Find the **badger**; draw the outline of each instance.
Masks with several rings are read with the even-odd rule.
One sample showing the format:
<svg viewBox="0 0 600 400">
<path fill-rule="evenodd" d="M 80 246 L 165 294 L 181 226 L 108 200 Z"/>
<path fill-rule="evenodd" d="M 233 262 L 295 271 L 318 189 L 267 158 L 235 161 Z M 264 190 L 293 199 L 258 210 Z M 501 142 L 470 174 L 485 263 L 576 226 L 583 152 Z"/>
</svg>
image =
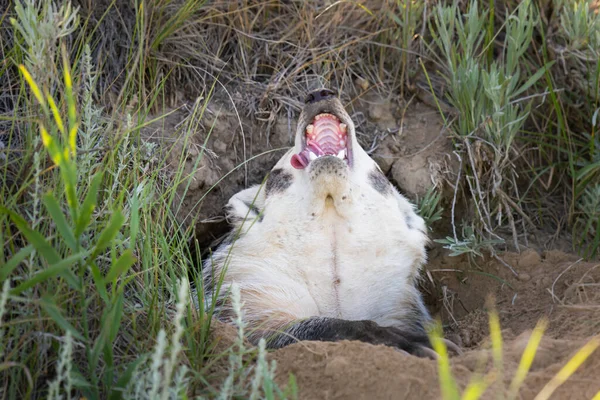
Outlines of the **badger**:
<svg viewBox="0 0 600 400">
<path fill-rule="evenodd" d="M 372 158 L 363 150 L 357 140 L 354 123 L 334 91 L 324 88 L 308 93 L 298 121 L 294 146 L 279 160 L 263 182 L 234 194 L 227 204 L 227 218 L 232 227 L 229 237 L 205 260 L 202 270 L 206 298 L 214 297 L 216 314 L 220 320 L 231 321 L 234 315 L 229 292 L 233 285 L 237 286 L 241 298 L 242 316 L 249 340 L 255 344 L 264 337 L 269 348 L 280 348 L 301 340 L 332 341 L 353 340 L 386 345 L 417 356 L 435 357 L 426 330 L 430 317 L 417 286 L 420 270 L 426 259 L 427 230 L 423 219 L 416 213 L 413 205 L 395 189 Z"/>
</svg>

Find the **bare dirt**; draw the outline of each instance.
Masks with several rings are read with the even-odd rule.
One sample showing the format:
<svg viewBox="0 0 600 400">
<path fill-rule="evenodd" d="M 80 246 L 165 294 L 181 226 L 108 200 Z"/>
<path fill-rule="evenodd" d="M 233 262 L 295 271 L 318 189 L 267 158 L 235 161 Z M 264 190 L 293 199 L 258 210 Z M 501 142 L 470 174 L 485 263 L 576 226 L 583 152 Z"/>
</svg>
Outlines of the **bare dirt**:
<svg viewBox="0 0 600 400">
<path fill-rule="evenodd" d="M 483 398 L 495 398 L 498 392 L 508 388 L 532 329 L 541 317 L 547 318 L 549 324 L 529 374 L 519 394 L 522 399 L 532 399 L 582 345 L 600 332 L 600 265 L 579 261 L 576 256 L 558 251 L 538 252 L 532 249 L 517 254 L 507 253 L 501 257 L 503 262 L 493 258 L 470 260 L 464 257 L 451 257 L 440 247 L 430 251 L 422 286 L 431 312 L 444 322 L 446 336 L 464 348 L 464 354 L 452 358 L 452 371 L 463 389 L 474 374 L 489 371 L 492 365 L 489 349 L 487 299 L 493 294 L 500 318 L 504 340 L 504 376 L 489 388 Z M 273 114 L 263 120 L 240 117 L 227 100 L 212 99 L 201 118 L 192 118 L 192 106 L 182 107 L 145 131 L 145 136 L 168 144 L 170 164 L 175 165 L 181 156 L 186 160 L 182 176 L 191 176 L 190 182 L 178 186 L 181 206 L 174 211 L 183 222 L 195 221 L 196 233 L 202 247 L 207 247 L 228 230 L 222 210 L 230 196 L 249 185 L 261 182 L 266 173 L 293 142 L 297 113 L 293 111 L 284 116 Z M 436 362 L 403 354 L 391 348 L 356 342 L 301 342 L 271 353 L 270 358 L 277 361 L 277 381 L 282 386 L 286 386 L 290 373 L 295 375 L 301 399 L 440 399 Z M 434 185 L 443 193 L 443 203 L 448 205 L 452 191 L 448 182 L 454 182 L 458 164 L 452 154 L 452 145 L 437 112 L 425 104 L 384 97 L 367 93 L 347 105 L 357 126 L 357 134 L 362 145 L 378 163 L 391 181 L 405 194 L 413 200 Z M 600 389 L 600 352 L 595 352 L 569 381 L 560 387 L 553 398 L 563 399 L 591 399 Z M 232 342 L 233 329 L 215 322 L 213 333 L 220 355 Z M 177 173 L 167 167 L 168 174 L 172 177 Z"/>
</svg>

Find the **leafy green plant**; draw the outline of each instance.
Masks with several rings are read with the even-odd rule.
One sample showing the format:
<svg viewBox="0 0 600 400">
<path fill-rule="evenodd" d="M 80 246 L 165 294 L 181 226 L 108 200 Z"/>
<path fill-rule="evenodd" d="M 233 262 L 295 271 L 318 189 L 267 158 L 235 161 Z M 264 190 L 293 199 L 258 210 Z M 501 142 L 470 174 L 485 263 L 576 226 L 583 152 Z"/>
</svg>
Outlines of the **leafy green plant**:
<svg viewBox="0 0 600 400">
<path fill-rule="evenodd" d="M 0 240 L 4 246 L 0 256 L 0 314 L 9 315 L 8 324 L 0 317 L 0 376 L 6 398 L 60 398 L 82 396 L 90 399 L 151 398 L 183 398 L 204 385 L 209 364 L 206 359 L 216 360 L 209 334 L 213 309 L 204 309 L 201 290 L 198 310 L 186 306 L 191 303 L 188 276 L 195 276 L 195 286 L 202 288 L 190 249 L 194 220 L 184 227 L 174 214 L 181 205 L 178 195 L 187 190 L 191 177 L 183 173 L 186 155 L 175 161 L 173 176 L 165 176 L 166 155 L 157 151 L 155 144 L 142 140 L 141 131 L 147 125 L 165 117 L 160 114 L 150 121 L 145 119 L 165 86 L 160 80 L 133 116 L 130 105 L 118 102 L 110 116 L 98 105 L 97 86 L 103 71 L 93 63 L 93 43 L 79 24 L 77 9 L 65 2 L 59 8 L 53 2 L 18 1 L 12 22 L 15 43 L 2 43 L 10 57 L 0 71 L 0 82 L 17 82 L 20 89 L 14 93 L 14 109 L 6 146 L 11 150 L 1 160 Z M 292 397 L 295 386 L 291 380 L 288 391 L 280 391 L 273 382 L 274 365 L 267 366 L 264 347 L 259 353 L 256 370 L 245 362 L 241 371 L 259 371 L 253 386 L 241 386 L 237 394 L 271 398 Z M 187 141 L 206 108 L 207 97 L 201 96 L 182 133 L 181 141 Z M 127 76 L 144 76 L 141 64 Z M 132 86 L 124 90 L 123 99 L 134 98 Z M 176 29 L 192 15 L 181 14 Z M 194 161 L 196 166 L 203 156 L 202 152 Z M 251 355 L 256 349 L 243 349 Z M 240 349 L 228 349 L 233 355 Z M 166 30 L 161 40 L 169 38 Z"/>
<path fill-rule="evenodd" d="M 26 221 L 14 211 L 2 207 L 2 211 L 9 215 L 12 222 L 31 245 L 20 250 L 2 269 L 2 275 L 7 278 L 23 257 L 34 250 L 41 256 L 41 261 L 45 268 L 20 282 L 10 292 L 13 299 L 45 281 L 56 279 L 56 285 L 41 297 L 40 306 L 51 319 L 63 330 L 69 333 L 64 353 L 59 364 L 59 371 L 64 371 L 66 359 L 72 356 L 72 339 L 85 343 L 86 368 L 89 373 L 90 382 L 82 375 L 77 366 L 68 363 L 73 376 L 78 376 L 74 381 L 69 373 L 65 380 L 91 398 L 98 398 L 98 377 L 95 373 L 99 365 L 101 353 L 106 366 L 104 379 L 109 383 L 113 378 L 114 343 L 121 324 L 125 288 L 130 279 L 127 275 L 135 260 L 131 243 L 135 243 L 139 218 L 130 219 L 129 236 L 126 240 L 116 238 L 124 225 L 125 219 L 121 211 L 115 209 L 103 230 L 83 247 L 82 243 L 83 235 L 91 228 L 93 212 L 98 205 L 98 191 L 103 177 L 102 173 L 95 174 L 85 196 L 80 200 L 83 191 L 78 182 L 76 137 L 79 123 L 73 91 L 72 76 L 65 51 L 63 52 L 64 92 L 67 114 L 66 121 L 61 114 L 57 102 L 51 94 L 39 87 L 25 67 L 18 67 L 43 112 L 38 124 L 43 144 L 53 162 L 59 168 L 61 185 L 53 192 L 49 192 L 43 196 L 43 204 L 57 231 L 53 238 L 47 238 L 37 230 L 32 229 Z M 94 287 L 104 310 L 99 318 L 104 322 L 98 334 L 92 334 L 89 324 L 88 307 L 90 286 L 86 278 L 87 273 L 92 274 Z M 56 302 L 61 290 L 69 290 L 72 294 L 70 301 L 80 304 L 82 315 L 81 327 L 74 327 Z M 108 265 L 103 272 L 96 260 L 109 250 Z M 69 208 L 66 216 L 61 208 L 62 195 Z M 122 390 L 122 386 L 114 385 L 111 392 Z"/>
<path fill-rule="evenodd" d="M 431 225 L 442 218 L 443 209 L 440 204 L 441 194 L 434 187 L 430 187 L 423 196 L 422 198 L 417 198 L 416 200 L 418 213 L 425 221 L 426 225 L 431 229 Z"/>
<path fill-rule="evenodd" d="M 417 30 L 423 17 L 425 10 L 425 3 L 411 0 L 395 0 L 396 7 L 389 11 L 388 15 L 398 27 L 392 31 L 390 39 L 392 43 L 398 43 L 402 50 L 400 64 L 397 70 L 399 75 L 401 96 L 405 94 L 405 85 L 411 78 L 409 75 L 417 72 L 411 66 L 419 53 L 417 46 L 419 34 Z M 385 49 L 382 47 L 381 50 L 383 63 Z"/>
<path fill-rule="evenodd" d="M 600 16 L 592 8 L 593 2 L 585 0 L 571 2 L 556 0 L 554 4 L 560 16 L 560 29 L 553 34 L 549 41 L 548 48 L 554 53 L 560 55 L 564 67 L 577 72 L 570 74 L 559 80 L 573 86 L 590 100 L 582 103 L 578 98 L 568 99 L 567 105 L 572 107 L 585 123 L 579 132 L 568 132 L 569 136 L 569 175 L 573 181 L 572 206 L 573 236 L 577 239 L 575 245 L 588 257 L 595 257 L 598 253 L 600 239 L 595 228 L 599 220 L 590 195 L 600 180 L 600 146 L 597 135 L 598 131 L 598 107 L 600 103 L 600 25 Z"/>
<path fill-rule="evenodd" d="M 443 245 L 444 248 L 450 250 L 450 256 L 458 256 L 466 253 L 472 260 L 475 256 L 479 257 L 483 257 L 483 250 L 493 251 L 494 246 L 503 243 L 503 240 L 497 239 L 486 240 L 477 235 L 472 227 L 464 224 L 460 240 L 458 236 L 452 237 L 448 236 L 443 239 L 435 239 L 434 241 Z"/>
<path fill-rule="evenodd" d="M 514 214 L 526 217 L 519 204 L 518 174 L 514 160 L 520 156 L 516 137 L 522 129 L 530 111 L 530 99 L 521 97 L 543 76 L 550 64 L 545 65 L 528 77 L 522 71 L 522 61 L 531 44 L 534 28 L 539 25 L 539 16 L 530 1 L 523 1 L 504 23 L 505 40 L 500 61 L 495 59 L 490 62 L 487 51 L 496 39 L 489 35 L 495 21 L 488 19 L 488 12 L 480 10 L 480 3 L 471 0 L 464 15 L 455 1 L 449 6 L 437 5 L 430 28 L 433 44 L 430 48 L 432 54 L 440 53 L 440 61 L 444 66 L 444 77 L 448 85 L 447 99 L 461 117 L 452 126 L 457 146 L 466 159 L 466 183 L 473 196 L 472 204 L 474 211 L 473 227 L 477 235 L 485 238 L 490 243 L 501 239 L 494 231 L 506 222 L 512 227 L 514 244 L 518 249 L 518 235 Z"/>
</svg>

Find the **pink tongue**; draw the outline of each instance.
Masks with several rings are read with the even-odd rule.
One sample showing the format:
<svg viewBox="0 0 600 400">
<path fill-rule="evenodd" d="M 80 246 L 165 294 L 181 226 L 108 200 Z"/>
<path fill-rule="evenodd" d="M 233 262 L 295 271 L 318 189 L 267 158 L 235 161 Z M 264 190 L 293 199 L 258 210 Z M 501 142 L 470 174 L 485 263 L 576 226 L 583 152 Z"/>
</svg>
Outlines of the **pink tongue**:
<svg viewBox="0 0 600 400">
<path fill-rule="evenodd" d="M 301 152 L 292 156 L 291 163 L 292 166 L 297 169 L 302 169 L 306 168 L 309 162 L 308 157 L 308 149 L 307 151 L 306 149 Z"/>
</svg>

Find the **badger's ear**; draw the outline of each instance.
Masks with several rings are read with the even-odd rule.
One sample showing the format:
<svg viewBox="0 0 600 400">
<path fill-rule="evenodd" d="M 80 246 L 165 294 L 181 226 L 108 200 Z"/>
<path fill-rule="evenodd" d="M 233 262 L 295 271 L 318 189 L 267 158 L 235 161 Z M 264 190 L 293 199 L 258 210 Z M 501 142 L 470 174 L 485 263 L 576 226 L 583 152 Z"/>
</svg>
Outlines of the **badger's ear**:
<svg viewBox="0 0 600 400">
<path fill-rule="evenodd" d="M 249 228 L 252 223 L 260 223 L 263 217 L 262 213 L 264 208 L 265 198 L 264 189 L 264 185 L 255 185 L 236 194 L 230 199 L 226 207 L 226 216 L 228 221 L 235 229 L 246 222 Z"/>
</svg>

